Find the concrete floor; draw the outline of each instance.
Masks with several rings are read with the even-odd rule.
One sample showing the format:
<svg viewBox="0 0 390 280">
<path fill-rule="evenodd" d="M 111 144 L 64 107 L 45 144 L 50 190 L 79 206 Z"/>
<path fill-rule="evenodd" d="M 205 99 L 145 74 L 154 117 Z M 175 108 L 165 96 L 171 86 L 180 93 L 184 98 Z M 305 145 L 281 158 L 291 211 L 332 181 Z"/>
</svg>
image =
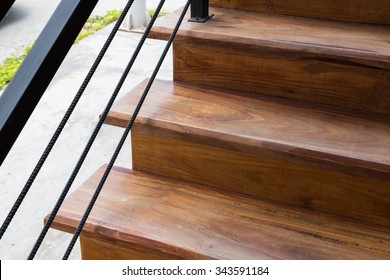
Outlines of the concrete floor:
<svg viewBox="0 0 390 280">
<path fill-rule="evenodd" d="M 0 241 L 0 259 L 26 259 L 43 225 L 43 217 L 51 211 L 97 121 L 98 115 L 103 109 L 117 82 L 141 35 L 123 31 L 118 34 L 85 93 L 59 140 L 6 233 Z M 83 40 L 72 48 L 8 156 L 0 168 L 0 223 L 2 223 L 20 192 L 68 106 L 79 87 L 111 29 L 111 25 Z M 44 1 L 17 0 L 6 18 L 0 24 L 0 62 L 11 53 L 22 49 L 36 38 L 60 0 Z M 95 144 L 72 188 L 76 187 L 101 165 L 108 162 L 123 130 L 118 128 L 104 125 Z M 153 40 L 148 40 L 124 86 L 120 96 L 151 74 L 165 42 Z M 72 236 L 50 229 L 35 259 L 61 259 Z M 125 0 L 101 0 L 93 13 L 102 14 L 108 9 L 124 7 Z M 117 161 L 118 166 L 131 167 L 130 140 Z M 171 53 L 158 74 L 160 79 L 172 79 Z M 166 3 L 165 10 L 171 11 L 183 5 L 184 0 L 171 0 Z M 78 244 L 73 251 L 70 259 L 81 259 Z M 148 7 L 156 7 L 157 0 L 147 0 Z"/>
</svg>

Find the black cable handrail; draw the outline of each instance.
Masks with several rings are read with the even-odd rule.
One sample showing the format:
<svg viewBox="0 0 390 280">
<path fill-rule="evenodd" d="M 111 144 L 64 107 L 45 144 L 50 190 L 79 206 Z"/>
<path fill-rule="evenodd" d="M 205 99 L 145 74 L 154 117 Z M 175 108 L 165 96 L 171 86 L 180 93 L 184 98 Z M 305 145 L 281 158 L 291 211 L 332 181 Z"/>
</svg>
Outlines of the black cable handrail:
<svg viewBox="0 0 390 280">
<path fill-rule="evenodd" d="M 188 0 L 173 31 L 159 60 L 150 79 L 137 105 L 131 118 L 126 127 L 110 161 L 93 196 L 90 201 L 84 214 L 78 226 L 66 251 L 64 255 L 63 260 L 68 258 L 78 238 L 93 207 L 116 160 L 121 150 L 130 131 L 139 112 L 159 71 L 160 68 L 171 45 L 183 20 L 191 2 L 191 0 Z"/>
<path fill-rule="evenodd" d="M 57 201 L 34 246 L 28 258 L 29 259 L 33 259 L 39 248 L 54 219 L 60 208 L 63 202 L 82 166 L 98 134 L 111 107 L 115 100 L 133 65 L 149 33 L 157 17 L 160 12 L 165 0 L 161 0 L 152 18 L 139 43 L 124 72 L 121 77 L 101 116 L 92 133 L 80 157 L 61 194 Z"/>
</svg>

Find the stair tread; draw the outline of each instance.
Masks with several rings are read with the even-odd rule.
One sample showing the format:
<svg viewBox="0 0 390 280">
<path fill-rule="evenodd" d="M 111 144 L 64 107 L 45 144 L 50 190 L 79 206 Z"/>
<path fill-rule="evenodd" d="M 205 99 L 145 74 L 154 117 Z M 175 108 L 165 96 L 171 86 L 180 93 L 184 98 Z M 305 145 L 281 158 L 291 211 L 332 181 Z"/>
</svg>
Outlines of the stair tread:
<svg viewBox="0 0 390 280">
<path fill-rule="evenodd" d="M 207 22 L 202 24 L 185 21 L 182 25 L 178 33 L 176 40 L 191 38 L 215 41 L 218 44 L 233 46 L 237 44 L 241 45 L 256 46 L 264 48 L 274 48 L 284 50 L 301 51 L 302 57 L 315 55 L 326 58 L 340 58 L 347 59 L 352 62 L 390 69 L 390 26 L 340 22 L 318 19 L 302 18 L 274 15 L 220 8 L 211 8 L 210 12 L 216 15 Z M 151 33 L 151 37 L 167 40 L 178 17 L 178 11 L 167 15 L 158 20 Z"/>
<path fill-rule="evenodd" d="M 349 259 L 388 259 L 390 255 L 390 229 L 381 228 L 311 212 L 286 207 L 194 184 L 118 167 L 114 167 L 82 231 L 90 236 L 96 235 L 106 240 L 132 243 L 187 259 Z M 106 167 L 104 165 L 66 199 L 53 223 L 54 228 L 73 233 L 85 208 Z"/>
<path fill-rule="evenodd" d="M 156 80 L 137 118 L 137 122 L 150 124 L 188 137 L 194 141 L 212 142 L 214 146 L 223 145 L 241 151 L 257 154 L 264 153 L 264 150 L 280 154 L 289 158 L 308 161 L 349 172 L 355 172 L 359 175 L 365 172 L 369 172 L 370 176 L 389 179 L 390 167 L 390 125 L 389 118 L 363 118 L 356 114 L 334 109 L 270 97 L 260 97 L 256 95 L 191 85 L 179 82 Z M 115 103 L 106 121 L 110 124 L 124 126 L 130 118 L 141 93 L 145 87 L 147 79 Z"/>
</svg>

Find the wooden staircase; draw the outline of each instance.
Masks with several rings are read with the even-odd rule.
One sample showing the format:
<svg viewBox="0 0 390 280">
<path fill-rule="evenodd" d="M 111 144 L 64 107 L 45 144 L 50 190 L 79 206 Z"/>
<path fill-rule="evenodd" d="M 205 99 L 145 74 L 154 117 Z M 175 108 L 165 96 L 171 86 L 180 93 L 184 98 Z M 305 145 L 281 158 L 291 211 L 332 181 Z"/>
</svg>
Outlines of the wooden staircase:
<svg viewBox="0 0 390 280">
<path fill-rule="evenodd" d="M 82 255 L 84 259 L 390 259 L 390 25 L 390 2 L 382 0 L 368 1 L 340 1 L 322 0 L 312 4 L 302 1 L 248 1 L 209 0 L 215 17 L 203 24 L 184 22 L 174 43 L 174 81 L 156 80 L 132 130 L 133 170 L 114 167 L 81 235 Z M 57 229 L 73 232 L 104 170 L 103 166 L 65 201 L 53 225 Z M 110 125 L 125 126 L 146 84 L 145 80 L 115 104 L 107 120 Z M 152 34 L 152 38 L 167 39 L 178 15 L 173 12 L 159 21 Z"/>
</svg>

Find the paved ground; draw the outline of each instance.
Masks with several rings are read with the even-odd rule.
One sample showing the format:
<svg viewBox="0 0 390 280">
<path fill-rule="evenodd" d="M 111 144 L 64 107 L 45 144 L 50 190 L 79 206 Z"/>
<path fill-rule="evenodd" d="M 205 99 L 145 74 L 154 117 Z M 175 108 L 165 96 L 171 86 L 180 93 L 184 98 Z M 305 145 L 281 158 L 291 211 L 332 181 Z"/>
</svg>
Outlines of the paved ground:
<svg viewBox="0 0 390 280">
<path fill-rule="evenodd" d="M 43 225 L 43 217 L 50 212 L 93 128 L 99 115 L 121 74 L 139 39 L 139 34 L 128 32 L 119 32 L 95 76 L 88 88 L 40 174 L 7 232 L 0 241 L 0 259 L 25 259 L 32 247 Z M 73 46 L 65 60 L 7 158 L 0 168 L 0 222 L 3 221 L 46 145 L 68 105 L 79 87 L 95 57 L 111 29 L 111 25 Z M 6 18 L 0 24 L 0 62 L 11 53 L 21 49 L 36 38 L 60 0 L 34 0 L 17 0 Z M 107 162 L 122 132 L 119 128 L 104 126 L 83 169 L 73 185 L 78 185 L 103 163 Z M 122 94 L 150 75 L 164 45 L 164 41 L 148 40 L 121 93 Z M 37 255 L 37 259 L 61 259 L 71 235 L 51 230 Z M 124 0 L 101 0 L 94 13 L 101 13 L 109 9 L 123 7 Z M 117 164 L 126 167 L 131 167 L 130 143 L 120 155 Z M 171 56 L 161 68 L 159 78 L 172 79 Z M 167 1 L 166 10 L 172 10 L 182 5 L 184 0 Z M 80 255 L 78 247 L 72 252 L 71 259 L 79 259 Z M 157 0 L 146 1 L 149 8 L 155 6 Z"/>
<path fill-rule="evenodd" d="M 24 49 L 26 45 L 33 43 L 41 31 L 44 27 L 61 0 L 33 0 L 16 0 L 9 12 L 0 24 L 0 63 L 11 54 Z M 100 0 L 92 14 L 95 15 L 103 15 L 107 10 L 114 9 L 120 9 L 124 7 L 128 0 Z M 163 9 L 171 11 L 182 5 L 185 0 L 167 0 Z M 146 0 L 147 8 L 155 8 L 159 2 L 158 0 Z"/>
<path fill-rule="evenodd" d="M 0 24 L 0 61 L 2 61 L 11 54 L 23 49 L 27 45 L 33 43 L 49 19 L 61 0 L 52 0 L 48 1 L 42 0 L 16 0 L 9 13 Z M 123 7 L 128 0 L 100 0 L 92 14 L 104 14 L 104 12 L 110 9 L 119 9 Z M 152 5 L 154 1 L 148 1 Z"/>
</svg>

